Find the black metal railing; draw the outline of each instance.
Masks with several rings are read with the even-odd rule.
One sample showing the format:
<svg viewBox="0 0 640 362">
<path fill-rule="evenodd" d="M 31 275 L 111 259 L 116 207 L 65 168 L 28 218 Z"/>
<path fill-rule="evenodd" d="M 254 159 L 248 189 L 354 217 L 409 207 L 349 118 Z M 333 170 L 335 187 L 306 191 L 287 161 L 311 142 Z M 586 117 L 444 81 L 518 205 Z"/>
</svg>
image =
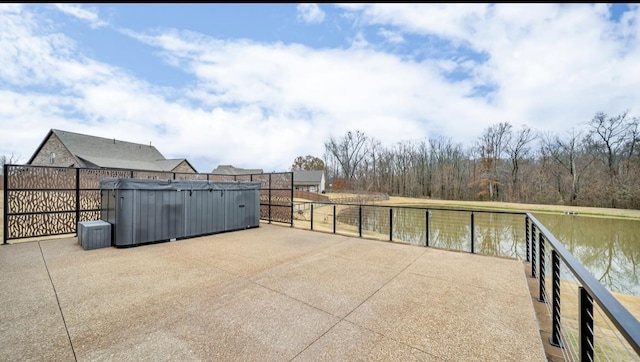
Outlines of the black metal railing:
<svg viewBox="0 0 640 362">
<path fill-rule="evenodd" d="M 551 345 L 563 348 L 566 359 L 578 359 L 582 361 L 607 360 L 640 360 L 640 323 L 563 245 L 547 228 L 530 213 L 527 213 L 526 222 L 527 235 L 526 240 L 527 248 L 531 247 L 531 276 L 539 279 L 538 287 L 539 301 L 548 305 L 552 324 L 551 336 L 549 340 Z M 562 296 L 572 296 L 570 292 L 565 292 L 564 289 L 576 289 L 577 311 L 575 316 L 566 315 L 572 319 L 577 319 L 577 328 L 572 328 L 572 325 L 563 323 L 563 310 L 567 310 L 561 303 Z M 551 299 L 548 298 L 546 275 L 547 266 L 546 261 L 549 257 L 551 264 Z M 596 317 L 601 317 L 603 326 L 611 322 L 610 328 L 595 328 Z M 609 343 L 598 343 L 596 333 L 599 329 L 602 339 L 608 339 Z M 575 279 L 576 283 L 566 283 L 569 278 Z M 569 275 L 562 279 L 563 270 Z M 547 252 L 547 247 L 551 248 L 551 253 Z M 595 312 L 601 312 L 600 316 Z"/>
<path fill-rule="evenodd" d="M 96 220 L 100 219 L 100 193 L 99 182 L 101 178 L 110 177 L 152 179 L 226 181 L 247 181 L 260 182 L 260 220 L 288 223 L 293 227 L 293 173 L 289 172 L 242 175 L 223 175 L 199 173 L 181 173 L 123 169 L 76 168 L 26 165 L 7 165 L 3 165 L 3 244 L 7 244 L 8 240 L 76 233 L 78 222 Z"/>
<path fill-rule="evenodd" d="M 523 225 L 525 212 L 451 209 L 453 208 L 430 208 L 407 206 L 390 206 L 370 204 L 360 205 L 322 201 L 324 202 L 304 202 L 294 203 L 294 226 L 313 230 L 380 240 L 401 242 L 441 248 L 517 258 L 525 258 L 525 230 L 514 225 Z"/>
<path fill-rule="evenodd" d="M 396 242 L 404 242 L 426 246 L 523 259 L 531 264 L 531 277 L 537 279 L 537 300 L 547 306 L 552 326 L 549 344 L 561 348 L 567 360 L 593 361 L 598 360 L 640 360 L 640 323 L 557 239 L 549 230 L 530 213 L 518 212 L 396 206 L 342 204 L 326 202 L 296 203 L 295 227 L 344 235 Z M 602 313 L 600 319 L 605 318 L 614 325 L 597 335 L 594 325 L 598 311 Z M 576 298 L 572 300 L 566 292 L 569 277 L 576 280 Z M 563 322 L 571 308 L 575 309 L 576 326 Z M 619 335 L 618 339 L 610 334 Z"/>
</svg>

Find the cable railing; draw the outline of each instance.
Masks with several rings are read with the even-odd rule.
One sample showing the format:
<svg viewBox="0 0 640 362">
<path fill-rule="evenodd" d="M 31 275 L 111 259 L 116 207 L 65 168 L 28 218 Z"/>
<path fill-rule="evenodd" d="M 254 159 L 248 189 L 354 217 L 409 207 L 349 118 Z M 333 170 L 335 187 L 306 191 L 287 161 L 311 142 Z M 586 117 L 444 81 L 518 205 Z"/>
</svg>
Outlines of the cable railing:
<svg viewBox="0 0 640 362">
<path fill-rule="evenodd" d="M 521 227 L 514 227 L 513 224 L 522 225 L 525 217 L 525 212 L 517 212 L 455 209 L 447 208 L 426 208 L 411 206 L 390 206 L 370 204 L 353 204 L 321 202 L 296 202 L 293 207 L 294 211 L 294 226 L 301 228 L 380 240 L 393 241 L 460 251 L 466 251 L 474 253 L 478 250 L 481 254 L 504 256 L 515 258 L 524 258 L 525 232 Z"/>
<path fill-rule="evenodd" d="M 549 341 L 552 345 L 562 348 L 565 360 L 596 361 L 640 361 L 640 323 L 562 244 L 548 229 L 531 214 L 527 212 L 526 221 L 526 260 L 531 262 L 531 276 L 538 279 L 538 301 L 545 304 L 551 316 L 552 332 Z M 568 300 L 569 306 L 563 306 Z"/>
<path fill-rule="evenodd" d="M 640 323 L 562 244 L 549 230 L 530 213 L 520 212 L 431 208 L 408 206 L 362 205 L 311 202 L 294 204 L 294 227 L 343 235 L 410 244 L 525 260 L 531 267 L 530 277 L 537 279 L 537 296 L 539 303 L 544 303 L 550 317 L 552 326 L 550 344 L 561 348 L 565 360 L 596 361 L 640 361 Z"/>
</svg>

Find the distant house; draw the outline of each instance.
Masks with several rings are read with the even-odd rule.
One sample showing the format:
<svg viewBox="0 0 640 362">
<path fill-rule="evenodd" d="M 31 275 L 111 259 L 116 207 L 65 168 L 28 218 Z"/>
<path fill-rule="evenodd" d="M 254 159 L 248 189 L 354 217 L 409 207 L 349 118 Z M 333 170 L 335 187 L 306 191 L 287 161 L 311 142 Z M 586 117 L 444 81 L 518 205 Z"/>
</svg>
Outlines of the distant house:
<svg viewBox="0 0 640 362">
<path fill-rule="evenodd" d="M 185 159 L 167 159 L 153 146 L 81 134 L 55 129 L 51 129 L 33 155 L 26 164 L 38 165 L 91 168 L 117 168 L 139 170 L 189 173 L 196 173 L 195 168 Z"/>
<path fill-rule="evenodd" d="M 300 171 L 294 171 L 293 180 L 293 185 L 295 190 L 307 191 L 312 192 L 321 192 L 325 190 L 325 170 L 316 170 L 308 171 L 302 170 Z"/>
<path fill-rule="evenodd" d="M 231 165 L 218 165 L 216 169 L 212 170 L 211 174 L 220 175 L 241 175 L 260 174 L 264 173 L 262 169 L 249 169 L 237 168 Z"/>
</svg>

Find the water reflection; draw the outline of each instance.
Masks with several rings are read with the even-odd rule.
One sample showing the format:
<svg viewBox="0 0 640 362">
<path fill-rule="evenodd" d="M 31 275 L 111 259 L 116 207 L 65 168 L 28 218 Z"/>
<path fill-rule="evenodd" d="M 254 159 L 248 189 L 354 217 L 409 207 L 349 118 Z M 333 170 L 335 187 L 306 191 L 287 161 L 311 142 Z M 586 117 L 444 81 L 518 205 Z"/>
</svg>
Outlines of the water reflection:
<svg viewBox="0 0 640 362">
<path fill-rule="evenodd" d="M 428 234 L 430 246 L 454 250 L 471 251 L 471 213 L 448 210 L 431 210 L 427 213 L 427 209 L 411 208 L 392 208 L 392 236 L 394 241 L 401 241 L 425 246 L 427 230 L 426 222 L 429 218 Z M 491 255 L 503 256 L 515 258 L 524 258 L 524 215 L 518 215 L 474 212 L 474 247 L 476 252 Z M 374 233 L 373 237 L 389 240 L 390 212 L 390 207 L 362 206 L 362 227 L 363 233 L 368 231 Z M 337 216 L 337 222 L 357 226 L 359 221 L 359 213 L 358 206 L 344 208 Z"/>
<path fill-rule="evenodd" d="M 640 295 L 640 289 L 637 263 L 640 259 L 640 245 L 638 234 L 640 230 L 640 221 L 632 220 L 549 214 L 534 214 L 600 282 L 611 290 L 627 294 Z M 525 217 L 520 215 L 474 212 L 474 247 L 475 253 L 525 259 Z M 448 249 L 467 251 L 471 251 L 471 241 L 470 212 L 443 210 L 430 210 L 428 232 L 430 246 Z M 394 241 L 401 241 L 425 246 L 427 231 L 426 221 L 427 213 L 426 209 L 392 208 L 392 236 Z M 362 233 L 385 240 L 389 239 L 390 218 L 389 207 L 362 206 Z M 337 216 L 337 222 L 358 227 L 359 215 L 358 206 L 344 208 Z"/>
<path fill-rule="evenodd" d="M 611 290 L 627 294 L 640 296 L 640 288 L 638 274 L 638 262 L 640 258 L 640 244 L 638 234 L 640 230 L 640 221 L 633 220 L 568 215 L 534 214 L 593 275 L 597 279 Z"/>
</svg>

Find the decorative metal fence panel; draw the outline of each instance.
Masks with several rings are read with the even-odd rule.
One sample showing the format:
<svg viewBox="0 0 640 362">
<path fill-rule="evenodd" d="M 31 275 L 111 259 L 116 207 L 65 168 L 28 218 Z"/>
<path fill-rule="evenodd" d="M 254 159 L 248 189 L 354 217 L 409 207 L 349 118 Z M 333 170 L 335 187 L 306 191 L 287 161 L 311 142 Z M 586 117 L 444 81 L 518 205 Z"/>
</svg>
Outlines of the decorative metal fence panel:
<svg viewBox="0 0 640 362">
<path fill-rule="evenodd" d="M 286 223 L 290 222 L 293 227 L 293 187 L 289 188 L 288 186 L 293 184 L 293 172 L 288 172 L 286 173 L 272 173 L 269 177 L 269 198 L 270 212 L 269 219 L 275 221 Z"/>
<path fill-rule="evenodd" d="M 75 231 L 76 212 L 78 196 L 76 190 L 76 173 L 75 169 L 57 168 L 39 168 L 27 166 L 5 166 L 4 173 L 5 188 L 4 193 L 4 240 L 9 239 L 70 233 Z"/>
<path fill-rule="evenodd" d="M 126 178 L 223 181 L 252 181 L 261 183 L 260 198 L 260 218 L 269 222 L 274 221 L 293 224 L 293 172 L 234 176 L 230 175 L 197 174 L 115 169 L 70 168 L 26 165 L 4 165 L 3 184 L 4 204 L 3 243 L 7 243 L 7 240 L 76 233 L 78 222 L 100 219 L 101 196 L 99 184 L 100 180 L 107 177 Z"/>
</svg>

